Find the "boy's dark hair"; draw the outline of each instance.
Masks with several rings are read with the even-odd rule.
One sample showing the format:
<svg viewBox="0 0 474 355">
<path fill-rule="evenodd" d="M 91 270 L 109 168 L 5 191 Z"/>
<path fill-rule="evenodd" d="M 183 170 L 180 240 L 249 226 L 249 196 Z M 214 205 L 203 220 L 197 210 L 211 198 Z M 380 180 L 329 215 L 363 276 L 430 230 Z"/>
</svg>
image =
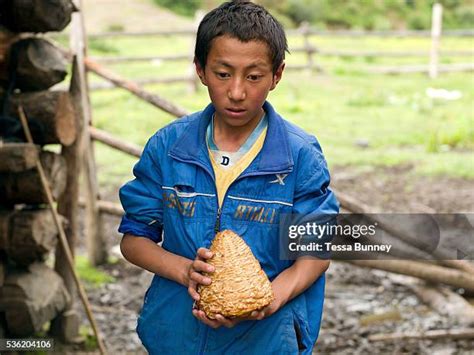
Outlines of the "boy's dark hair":
<svg viewBox="0 0 474 355">
<path fill-rule="evenodd" d="M 215 38 L 224 35 L 228 35 L 238 39 L 243 42 L 254 40 L 265 42 L 269 47 L 274 74 L 285 58 L 285 51 L 288 51 L 286 35 L 282 26 L 266 9 L 261 6 L 248 1 L 235 0 L 226 2 L 221 5 L 207 14 L 200 23 L 197 34 L 195 50 L 195 59 L 204 70 L 206 64 L 207 58 L 211 48 L 212 42 Z"/>
</svg>

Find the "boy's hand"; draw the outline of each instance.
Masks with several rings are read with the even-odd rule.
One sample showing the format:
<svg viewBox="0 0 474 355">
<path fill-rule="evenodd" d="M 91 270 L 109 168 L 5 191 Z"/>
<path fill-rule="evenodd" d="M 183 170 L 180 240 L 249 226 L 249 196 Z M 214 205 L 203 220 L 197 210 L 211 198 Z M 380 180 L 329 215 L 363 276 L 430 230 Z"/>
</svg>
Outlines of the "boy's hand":
<svg viewBox="0 0 474 355">
<path fill-rule="evenodd" d="M 202 272 L 210 273 L 214 272 L 214 267 L 206 262 L 206 260 L 212 258 L 212 252 L 205 248 L 199 248 L 195 259 L 190 265 L 187 273 L 188 281 L 188 292 L 195 301 L 199 301 L 200 297 L 199 293 L 197 291 L 198 284 L 207 285 L 211 285 L 211 280 L 209 277 L 202 275 Z"/>
<path fill-rule="evenodd" d="M 215 329 L 220 328 L 218 327 L 224 326 L 228 328 L 232 328 L 233 327 L 242 321 L 251 320 L 262 320 L 265 316 L 264 309 L 257 311 L 253 311 L 248 317 L 230 318 L 226 318 L 219 314 L 216 315 L 216 319 L 211 319 L 207 317 L 203 310 L 193 309 L 192 311 L 193 315 L 205 324 Z"/>
<path fill-rule="evenodd" d="M 215 329 L 224 326 L 228 328 L 232 328 L 233 327 L 242 321 L 251 320 L 261 320 L 271 315 L 283 306 L 285 302 L 281 298 L 277 288 L 272 284 L 274 290 L 275 300 L 266 307 L 262 309 L 257 311 L 253 311 L 249 316 L 245 317 L 234 318 L 230 319 L 218 314 L 215 320 L 208 318 L 205 313 L 201 310 L 195 309 L 192 310 L 193 315 L 205 324 Z"/>
</svg>

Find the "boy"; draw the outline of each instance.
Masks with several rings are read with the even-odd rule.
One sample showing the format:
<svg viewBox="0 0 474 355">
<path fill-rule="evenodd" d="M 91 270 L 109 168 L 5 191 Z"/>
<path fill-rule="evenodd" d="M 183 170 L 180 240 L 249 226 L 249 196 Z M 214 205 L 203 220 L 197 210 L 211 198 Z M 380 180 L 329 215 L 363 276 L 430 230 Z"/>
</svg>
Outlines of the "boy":
<svg viewBox="0 0 474 355">
<path fill-rule="evenodd" d="M 330 261 L 302 258 L 293 262 L 279 258 L 279 217 L 283 212 L 306 215 L 316 213 L 336 213 L 339 205 L 329 187 L 329 174 L 317 140 L 281 118 L 266 100 L 268 93 L 275 88 L 282 76 L 287 42 L 282 26 L 262 7 L 246 1 L 225 2 L 205 16 L 198 29 L 195 53 L 196 69 L 202 83 L 207 86 L 211 102 L 204 110 L 179 119 L 158 131 L 148 142 L 139 161 L 134 168 L 135 179 L 121 187 L 120 196 L 125 212 L 119 231 L 124 234 L 120 249 L 127 260 L 156 274 L 146 293 L 137 328 L 141 340 L 151 354 L 177 353 L 204 354 L 277 354 L 310 353 L 318 335 L 324 295 L 324 274 Z M 208 319 L 202 311 L 193 308 L 193 302 L 198 299 L 197 284 L 207 285 L 212 282 L 212 266 L 205 261 L 212 256 L 208 248 L 216 232 L 230 228 L 245 240 L 271 281 L 275 299 L 268 307 L 252 313 L 247 319 L 227 319 L 219 315 L 216 320 Z M 203 271 L 211 273 L 211 278 L 203 276 Z"/>
</svg>

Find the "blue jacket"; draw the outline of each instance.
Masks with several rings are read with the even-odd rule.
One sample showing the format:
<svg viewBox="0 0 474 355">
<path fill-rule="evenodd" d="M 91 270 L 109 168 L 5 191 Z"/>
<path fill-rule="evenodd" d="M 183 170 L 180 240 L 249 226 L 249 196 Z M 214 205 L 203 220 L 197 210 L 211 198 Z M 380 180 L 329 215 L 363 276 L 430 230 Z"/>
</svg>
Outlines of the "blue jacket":
<svg viewBox="0 0 474 355">
<path fill-rule="evenodd" d="M 119 231 L 149 238 L 156 242 L 162 241 L 162 247 L 168 251 L 193 260 L 199 247 L 209 247 L 216 230 L 231 229 L 244 238 L 271 281 L 293 262 L 280 259 L 278 235 L 279 217 L 282 213 L 312 214 L 317 213 L 337 214 L 338 204 L 334 195 L 328 187 L 330 178 L 321 149 L 316 139 L 280 117 L 267 101 L 264 108 L 268 116 L 268 129 L 263 148 L 251 164 L 229 188 L 220 210 L 218 204 L 213 171 L 205 142 L 206 129 L 215 109 L 211 104 L 203 111 L 182 118 L 159 130 L 147 143 L 140 159 L 134 168 L 135 179 L 125 184 L 120 190 L 120 196 L 125 212 Z M 319 332 L 324 297 L 325 275 L 321 276 L 313 285 L 270 317 L 260 321 L 243 321 L 233 328 L 212 329 L 196 319 L 191 313 L 193 302 L 185 287 L 173 281 L 155 275 L 146 295 L 138 321 L 137 333 L 150 354 L 294 354 L 299 353 L 310 354 Z"/>
</svg>

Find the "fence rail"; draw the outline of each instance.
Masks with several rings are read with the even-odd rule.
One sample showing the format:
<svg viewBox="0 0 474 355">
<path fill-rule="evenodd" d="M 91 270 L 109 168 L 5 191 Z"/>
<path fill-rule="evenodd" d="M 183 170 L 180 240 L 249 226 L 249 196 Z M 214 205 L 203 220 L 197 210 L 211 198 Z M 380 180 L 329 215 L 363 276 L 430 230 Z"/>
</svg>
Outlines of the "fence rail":
<svg viewBox="0 0 474 355">
<path fill-rule="evenodd" d="M 315 53 L 319 56 L 323 56 L 328 57 L 332 56 L 339 57 L 377 57 L 400 58 L 414 57 L 417 58 L 426 58 L 429 54 L 429 50 L 421 51 L 389 51 L 361 50 L 357 51 L 353 50 L 329 50 L 319 49 L 313 46 L 309 47 L 300 47 L 292 48 L 289 52 L 303 52 L 309 54 Z M 168 56 L 139 56 L 135 57 L 125 56 L 113 56 L 91 57 L 94 61 L 106 64 L 114 64 L 132 62 L 143 62 L 166 61 L 192 61 L 193 57 L 189 55 L 170 55 Z M 474 58 L 474 51 L 461 51 L 440 51 L 439 55 L 447 57 L 470 57 Z"/>
<path fill-rule="evenodd" d="M 308 28 L 305 32 L 300 28 L 296 29 L 291 29 L 285 30 L 288 36 L 305 34 L 313 36 L 338 37 L 365 37 L 369 36 L 378 37 L 393 37 L 397 38 L 416 37 L 431 37 L 431 32 L 428 30 L 410 30 L 388 31 L 349 30 L 320 30 L 312 28 Z M 182 30 L 161 30 L 153 31 L 131 32 L 110 32 L 94 33 L 88 34 L 88 38 L 122 37 L 136 37 L 159 36 L 196 36 L 196 29 L 184 29 Z M 474 37 L 474 30 L 470 29 L 465 30 L 447 30 L 443 31 L 442 35 L 448 37 Z M 50 34 L 55 37 L 60 35 Z"/>
</svg>

